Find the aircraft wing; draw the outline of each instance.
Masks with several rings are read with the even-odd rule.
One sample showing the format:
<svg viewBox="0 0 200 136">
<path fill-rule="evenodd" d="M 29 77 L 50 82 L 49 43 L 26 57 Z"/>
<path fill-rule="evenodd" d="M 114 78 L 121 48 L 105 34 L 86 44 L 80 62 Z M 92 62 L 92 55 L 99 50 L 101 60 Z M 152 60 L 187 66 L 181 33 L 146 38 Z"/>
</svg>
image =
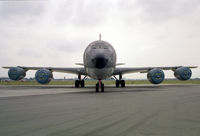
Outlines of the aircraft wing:
<svg viewBox="0 0 200 136">
<path fill-rule="evenodd" d="M 135 73 L 139 72 L 142 73 L 146 73 L 150 70 L 156 68 L 164 70 L 173 70 L 173 71 L 178 68 L 183 67 L 181 66 L 174 66 L 170 67 L 131 67 L 123 68 L 119 67 L 121 68 L 116 68 L 113 74 L 114 75 L 121 75 L 131 73 Z M 197 66 L 187 66 L 185 67 L 192 68 L 197 68 Z"/>
<path fill-rule="evenodd" d="M 19 66 L 17 67 L 22 68 L 26 71 L 31 70 L 35 70 L 44 69 L 42 68 L 50 70 L 53 72 L 57 72 L 68 73 L 80 75 L 87 75 L 84 68 L 82 67 L 71 68 L 67 68 L 63 67 L 64 68 L 54 67 L 29 67 L 23 66 Z M 2 68 L 7 68 L 8 69 L 13 67 L 8 66 L 10 67 L 4 67 Z"/>
</svg>

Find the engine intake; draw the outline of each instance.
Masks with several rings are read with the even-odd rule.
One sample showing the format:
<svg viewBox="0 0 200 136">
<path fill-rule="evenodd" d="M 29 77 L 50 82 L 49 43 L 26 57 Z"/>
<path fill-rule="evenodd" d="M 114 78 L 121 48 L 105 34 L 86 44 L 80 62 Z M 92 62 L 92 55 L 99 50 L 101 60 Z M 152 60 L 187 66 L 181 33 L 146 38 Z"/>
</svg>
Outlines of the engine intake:
<svg viewBox="0 0 200 136">
<path fill-rule="evenodd" d="M 41 84 L 46 84 L 50 82 L 53 77 L 53 75 L 51 71 L 47 69 L 40 69 L 36 72 L 35 77 L 36 81 Z"/>
<path fill-rule="evenodd" d="M 151 70 L 150 70 L 147 75 L 148 80 L 153 84 L 160 84 L 162 81 L 163 83 L 163 81 L 165 77 L 165 76 L 164 72 L 160 69 L 155 68 Z"/>
<path fill-rule="evenodd" d="M 19 80 L 23 79 L 26 75 L 26 73 L 24 69 L 17 67 L 13 67 L 9 69 L 8 74 L 9 78 L 12 80 Z"/>
<path fill-rule="evenodd" d="M 179 67 L 181 68 L 177 68 L 174 72 L 174 75 L 177 79 L 182 80 L 189 80 L 191 77 L 192 76 L 192 72 L 190 68 L 186 67 Z"/>
</svg>

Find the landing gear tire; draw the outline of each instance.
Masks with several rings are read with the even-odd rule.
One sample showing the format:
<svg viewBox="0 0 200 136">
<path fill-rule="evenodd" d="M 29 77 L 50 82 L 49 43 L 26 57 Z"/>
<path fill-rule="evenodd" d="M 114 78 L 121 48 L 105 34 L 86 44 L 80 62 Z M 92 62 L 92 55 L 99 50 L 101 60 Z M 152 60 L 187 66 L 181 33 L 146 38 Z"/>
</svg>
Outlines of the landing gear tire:
<svg viewBox="0 0 200 136">
<path fill-rule="evenodd" d="M 75 87 L 79 87 L 79 80 L 75 80 Z"/>
<path fill-rule="evenodd" d="M 101 80 L 99 80 L 96 85 L 96 92 L 99 92 L 99 89 L 101 89 L 101 92 L 104 92 L 104 85 Z"/>
<path fill-rule="evenodd" d="M 75 80 L 75 86 L 76 88 L 81 87 L 85 87 L 85 83 L 84 78 L 85 80 L 86 76 L 82 79 L 84 80 L 81 80 L 81 75 L 78 75 L 78 80 Z"/>
<path fill-rule="evenodd" d="M 121 80 L 121 87 L 125 87 L 125 80 Z"/>
<path fill-rule="evenodd" d="M 120 83 L 119 80 L 116 80 L 116 87 L 119 87 Z"/>
<path fill-rule="evenodd" d="M 76 88 L 81 87 L 85 87 L 85 83 L 84 80 L 78 81 L 80 80 L 75 80 L 75 86 Z"/>
<path fill-rule="evenodd" d="M 105 84 L 101 83 L 101 92 L 104 92 L 104 85 Z"/>
<path fill-rule="evenodd" d="M 97 82 L 96 87 L 96 92 L 99 92 L 99 84 Z"/>
<path fill-rule="evenodd" d="M 85 83 L 84 80 L 81 80 L 80 83 L 81 87 L 85 87 Z"/>
<path fill-rule="evenodd" d="M 120 80 L 116 80 L 116 87 L 120 87 L 121 84 L 121 87 L 125 87 L 125 80 L 121 80 L 120 82 Z"/>
</svg>

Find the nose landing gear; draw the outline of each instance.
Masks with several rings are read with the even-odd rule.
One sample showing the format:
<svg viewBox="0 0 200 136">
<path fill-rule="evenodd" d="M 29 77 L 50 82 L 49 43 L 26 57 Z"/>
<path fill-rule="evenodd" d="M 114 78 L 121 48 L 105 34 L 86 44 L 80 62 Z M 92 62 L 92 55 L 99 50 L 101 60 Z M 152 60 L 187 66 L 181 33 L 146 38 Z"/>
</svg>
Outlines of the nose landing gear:
<svg viewBox="0 0 200 136">
<path fill-rule="evenodd" d="M 99 80 L 96 85 L 96 92 L 99 92 L 99 89 L 101 89 L 101 92 L 104 92 L 104 85 L 101 80 Z"/>
</svg>

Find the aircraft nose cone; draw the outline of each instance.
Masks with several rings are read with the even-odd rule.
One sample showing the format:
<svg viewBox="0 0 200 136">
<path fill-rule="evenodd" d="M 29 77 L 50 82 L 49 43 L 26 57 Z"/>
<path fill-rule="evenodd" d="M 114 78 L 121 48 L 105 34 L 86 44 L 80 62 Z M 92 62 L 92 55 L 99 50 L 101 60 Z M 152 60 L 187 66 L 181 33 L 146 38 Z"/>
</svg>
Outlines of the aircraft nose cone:
<svg viewBox="0 0 200 136">
<path fill-rule="evenodd" d="M 105 67 L 108 61 L 108 59 L 107 59 L 102 55 L 97 55 L 92 61 L 95 67 L 96 68 L 101 69 Z"/>
</svg>

